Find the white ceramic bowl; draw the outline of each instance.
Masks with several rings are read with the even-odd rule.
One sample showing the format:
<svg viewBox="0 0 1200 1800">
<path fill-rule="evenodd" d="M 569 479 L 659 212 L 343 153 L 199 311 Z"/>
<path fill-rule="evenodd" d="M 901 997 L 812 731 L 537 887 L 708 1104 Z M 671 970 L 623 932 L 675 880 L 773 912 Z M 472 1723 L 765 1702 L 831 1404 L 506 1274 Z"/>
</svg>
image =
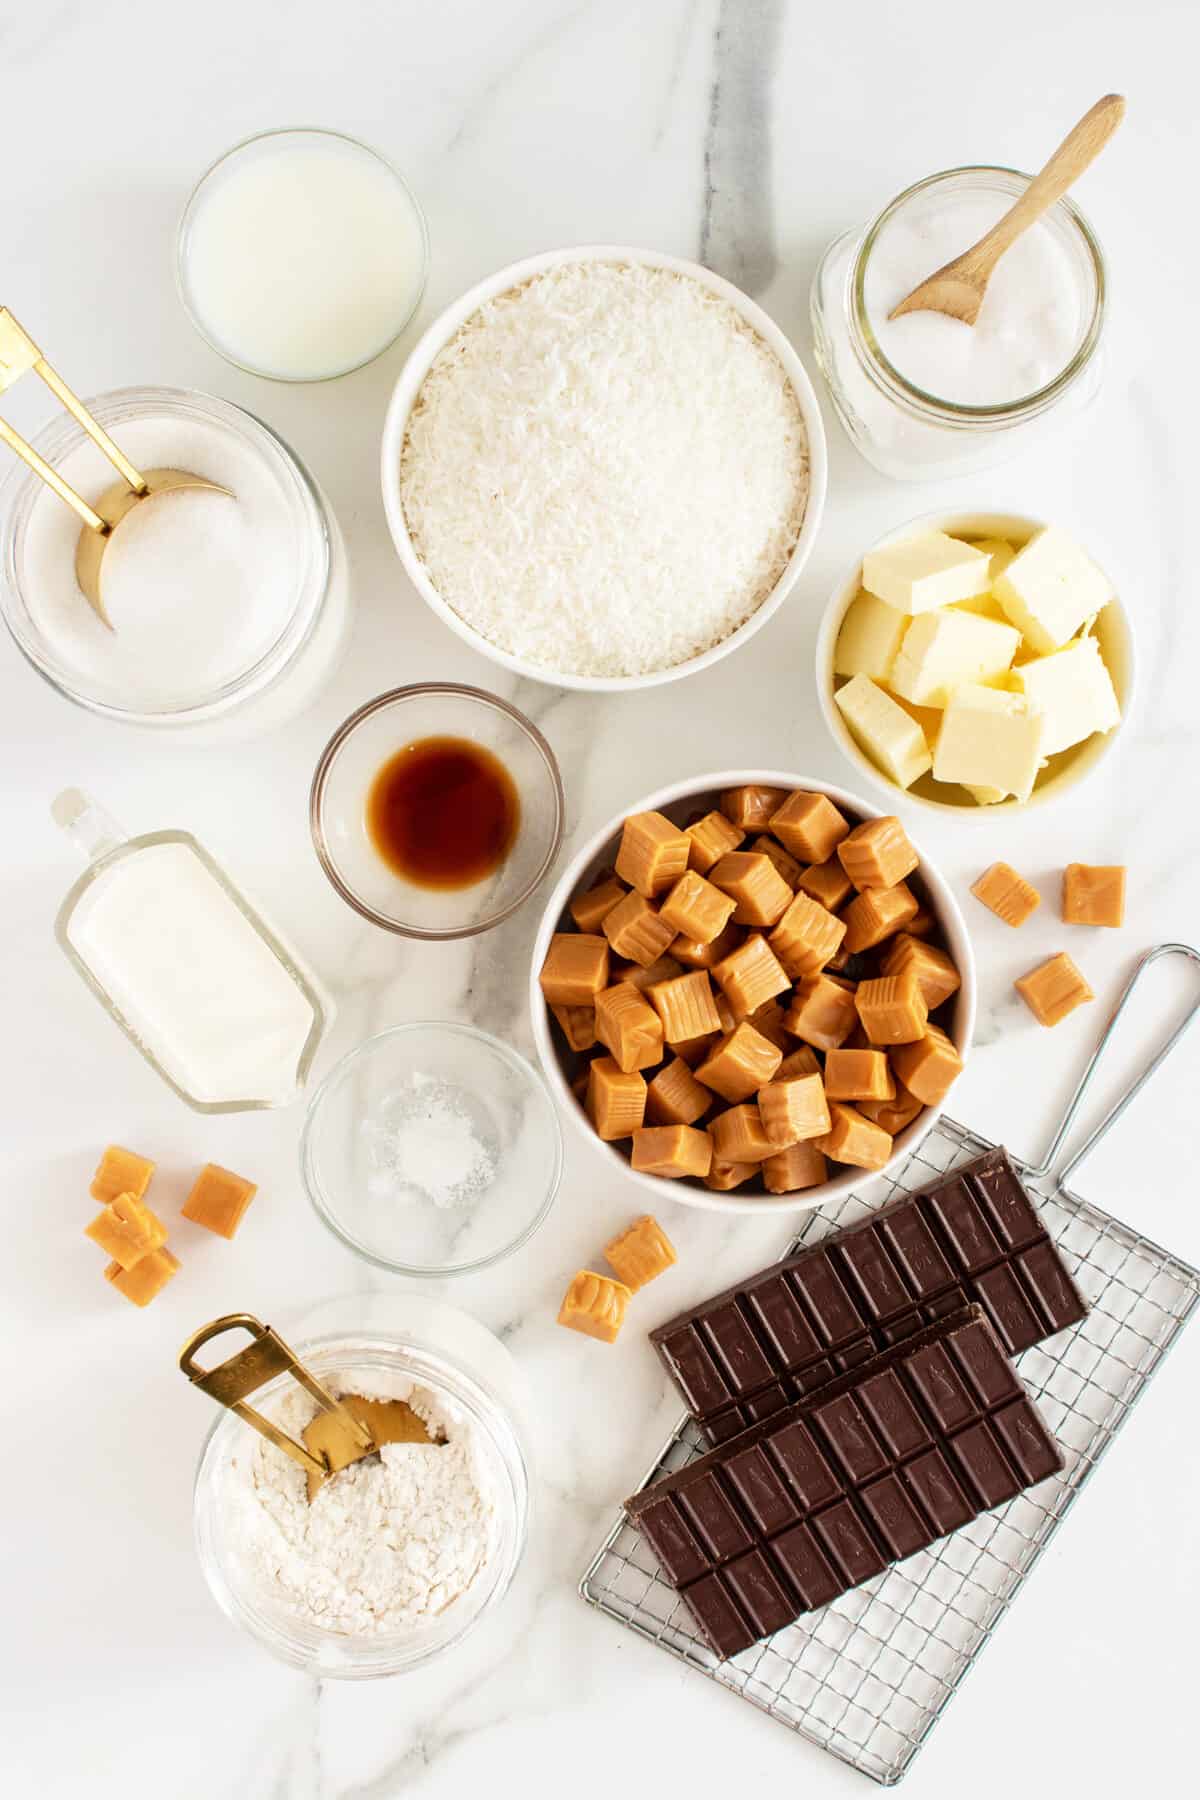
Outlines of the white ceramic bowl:
<svg viewBox="0 0 1200 1800">
<path fill-rule="evenodd" d="M 635 1172 L 622 1148 L 599 1139 L 572 1092 L 538 979 L 552 935 L 565 924 L 571 928 L 567 905 L 576 893 L 589 887 L 600 870 L 613 864 L 625 818 L 634 813 L 656 809 L 679 821 L 695 811 L 716 809 L 722 790 L 750 784 L 822 791 L 855 822 L 883 816 L 883 811 L 842 788 L 788 771 L 754 769 L 723 771 L 671 784 L 632 801 L 583 844 L 564 870 L 549 899 L 533 946 L 529 993 L 532 1030 L 541 1063 L 551 1089 L 576 1126 L 621 1173 L 660 1201 L 671 1200 L 703 1209 L 733 1213 L 783 1213 L 805 1211 L 834 1202 L 893 1168 L 920 1143 L 942 1113 L 942 1106 L 927 1107 L 895 1139 L 893 1156 L 880 1172 L 848 1168 L 816 1188 L 784 1195 L 711 1191 L 697 1184 Z M 973 955 L 965 922 L 948 883 L 914 839 L 921 862 L 918 876 L 962 980 L 955 999 L 950 1034 L 965 1062 L 972 1042 L 976 1007 L 976 981 Z"/>
<path fill-rule="evenodd" d="M 546 252 L 512 264 L 475 285 L 436 319 L 410 354 L 394 390 L 386 416 L 381 453 L 382 494 L 387 521 L 403 567 L 422 599 L 458 636 L 496 664 L 517 675 L 562 688 L 601 692 L 651 688 L 707 668 L 747 642 L 775 614 L 808 559 L 820 524 L 826 491 L 827 461 L 824 428 L 812 384 L 791 343 L 768 316 L 738 288 L 697 263 L 626 245 L 586 245 Z M 482 304 L 552 268 L 584 260 L 629 263 L 673 271 L 690 277 L 734 307 L 777 356 L 795 393 L 808 435 L 810 480 L 807 509 L 795 547 L 778 582 L 752 616 L 726 639 L 695 657 L 652 674 L 598 679 L 559 671 L 507 654 L 466 623 L 439 595 L 412 543 L 400 499 L 399 473 L 402 448 L 411 410 L 433 360 Z"/>
<path fill-rule="evenodd" d="M 1055 767 L 1036 784 L 1028 802 L 1014 799 L 981 807 L 964 794 L 962 800 L 935 798 L 928 788 L 928 775 L 915 785 L 923 791 L 905 790 L 891 780 L 857 745 L 834 701 L 833 661 L 838 633 L 847 610 L 860 589 L 861 555 L 834 591 L 822 619 L 816 647 L 816 681 L 819 701 L 827 726 L 848 760 L 895 804 L 901 801 L 934 813 L 988 818 L 1025 812 L 1029 807 L 1059 798 L 1087 777 L 1110 753 L 1129 716 L 1133 701 L 1135 664 L 1133 638 L 1128 615 L 1119 598 L 1110 602 L 1098 616 L 1095 632 L 1121 707 L 1121 723 L 1106 735 L 1096 735 L 1054 759 Z M 1022 545 L 1049 522 L 1011 513 L 960 510 L 927 514 L 888 531 L 870 550 L 932 529 L 965 538 L 1003 537 Z M 953 792 L 952 784 L 937 784 Z"/>
</svg>

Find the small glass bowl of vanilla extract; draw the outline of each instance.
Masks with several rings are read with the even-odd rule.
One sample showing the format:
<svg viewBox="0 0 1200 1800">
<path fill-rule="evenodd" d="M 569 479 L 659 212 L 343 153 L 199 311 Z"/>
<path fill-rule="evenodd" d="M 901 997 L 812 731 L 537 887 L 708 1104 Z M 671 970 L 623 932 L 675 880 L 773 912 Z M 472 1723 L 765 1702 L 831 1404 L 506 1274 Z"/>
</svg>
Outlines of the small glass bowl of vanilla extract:
<svg viewBox="0 0 1200 1800">
<path fill-rule="evenodd" d="M 335 889 L 361 916 L 394 933 L 420 939 L 451 939 L 483 933 L 512 915 L 537 888 L 558 855 L 564 828 L 564 796 L 558 765 L 544 736 L 515 707 L 481 689 L 455 684 L 421 684 L 389 691 L 364 704 L 337 729 L 319 759 L 310 794 L 310 824 L 317 857 Z"/>
</svg>

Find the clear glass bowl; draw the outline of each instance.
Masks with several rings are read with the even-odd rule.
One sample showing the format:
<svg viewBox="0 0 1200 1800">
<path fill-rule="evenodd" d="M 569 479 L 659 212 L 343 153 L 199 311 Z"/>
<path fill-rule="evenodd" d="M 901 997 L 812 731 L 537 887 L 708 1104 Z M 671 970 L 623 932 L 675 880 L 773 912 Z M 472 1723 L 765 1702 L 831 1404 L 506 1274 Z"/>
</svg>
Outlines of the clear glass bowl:
<svg viewBox="0 0 1200 1800">
<path fill-rule="evenodd" d="M 548 1088 L 533 1067 L 505 1044 L 470 1025 L 447 1023 L 406 1023 L 365 1041 L 333 1068 L 311 1099 L 300 1143 L 301 1177 L 318 1216 L 350 1250 L 381 1267 L 410 1277 L 468 1274 L 494 1264 L 526 1243 L 547 1217 L 560 1182 L 563 1158 L 561 1127 Z M 446 1131 L 439 1175 L 424 1174 Z M 456 1158 L 464 1158 L 457 1188 L 447 1175 Z"/>
<path fill-rule="evenodd" d="M 481 689 L 451 684 L 422 684 L 388 692 L 362 706 L 339 727 L 322 754 L 314 776 L 310 798 L 310 822 L 315 849 L 325 873 L 344 900 L 369 921 L 401 935 L 434 941 L 484 933 L 513 914 L 534 892 L 551 867 L 561 843 L 564 826 L 564 796 L 557 763 L 545 738 L 518 710 Z M 365 805 L 372 779 L 389 757 L 409 743 L 433 736 L 459 737 L 486 749 L 505 766 L 516 787 L 521 807 L 516 839 L 501 866 L 477 884 L 459 889 L 429 889 L 407 881 L 385 863 L 369 838 Z"/>
</svg>

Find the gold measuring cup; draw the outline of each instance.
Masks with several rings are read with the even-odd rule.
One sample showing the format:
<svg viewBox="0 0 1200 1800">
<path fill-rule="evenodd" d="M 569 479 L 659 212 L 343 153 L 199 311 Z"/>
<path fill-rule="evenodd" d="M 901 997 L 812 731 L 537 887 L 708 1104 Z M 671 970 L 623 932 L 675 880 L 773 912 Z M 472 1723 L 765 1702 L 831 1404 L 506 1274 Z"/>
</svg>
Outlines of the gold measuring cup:
<svg viewBox="0 0 1200 1800">
<path fill-rule="evenodd" d="M 179 1365 L 192 1384 L 237 1415 L 306 1471 L 309 1503 L 328 1478 L 392 1442 L 431 1442 L 423 1421 L 405 1401 L 371 1400 L 352 1395 L 335 1398 L 303 1365 L 275 1331 L 248 1313 L 219 1317 L 190 1336 L 180 1352 Z M 289 1373 L 317 1403 L 320 1411 L 303 1431 L 301 1443 L 246 1403 L 246 1398 L 280 1374 Z M 252 1343 L 210 1370 L 197 1366 L 194 1355 L 204 1344 L 234 1328 L 248 1332 Z"/>
<path fill-rule="evenodd" d="M 0 307 L 0 395 L 31 369 L 66 408 L 118 472 L 121 479 L 102 492 L 94 508 L 1 417 L 0 438 L 77 513 L 84 527 L 78 542 L 75 564 L 77 583 L 100 619 L 112 629 L 101 595 L 102 557 L 115 529 L 138 503 L 164 493 L 184 489 L 205 490 L 232 498 L 227 489 L 190 472 L 174 469 L 155 469 L 139 472 L 42 355 L 40 350 L 7 308 Z"/>
</svg>

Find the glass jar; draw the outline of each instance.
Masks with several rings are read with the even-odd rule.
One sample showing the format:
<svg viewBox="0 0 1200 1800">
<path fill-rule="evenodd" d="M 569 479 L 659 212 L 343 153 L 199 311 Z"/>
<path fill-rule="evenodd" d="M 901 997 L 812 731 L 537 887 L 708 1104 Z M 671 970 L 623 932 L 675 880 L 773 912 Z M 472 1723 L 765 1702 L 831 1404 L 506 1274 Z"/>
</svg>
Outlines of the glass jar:
<svg viewBox="0 0 1200 1800">
<path fill-rule="evenodd" d="M 120 666 L 120 631 L 109 633 L 71 584 L 78 522 L 65 504 L 22 464 L 16 464 L 0 488 L 0 608 L 13 639 L 34 668 L 61 694 L 95 714 L 137 726 L 188 733 L 189 741 L 243 737 L 275 727 L 304 709 L 334 672 L 346 642 L 351 612 L 345 550 L 334 516 L 318 485 L 291 449 L 262 421 L 230 403 L 193 391 L 146 387 L 118 390 L 86 404 L 137 465 L 187 467 L 257 504 L 291 561 L 286 581 L 261 629 L 247 628 L 243 660 L 213 679 L 195 675 L 185 654 L 177 687 L 153 694 L 140 668 Z M 72 417 L 58 418 L 31 441 L 42 456 L 88 496 L 111 485 L 112 470 Z"/>
<path fill-rule="evenodd" d="M 351 1635 L 318 1626 L 289 1608 L 240 1541 L 235 1513 L 244 1493 L 245 1461 L 264 1446 L 252 1429 L 229 1411 L 221 1413 L 208 1436 L 199 1462 L 194 1495 L 195 1540 L 202 1569 L 216 1600 L 229 1617 L 284 1662 L 326 1678 L 373 1679 L 409 1671 L 452 1649 L 501 1601 L 512 1582 L 526 1545 L 530 1510 L 530 1466 L 521 1416 L 522 1387 L 515 1361 L 498 1339 L 470 1316 L 445 1303 L 414 1294 L 356 1295 L 323 1303 L 281 1334 L 316 1379 L 345 1391 L 387 1394 L 392 1383 L 412 1381 L 430 1391 L 473 1432 L 478 1478 L 493 1508 L 493 1537 L 487 1561 L 466 1591 L 430 1621 L 402 1632 Z M 253 1406 L 271 1419 L 293 1379 L 285 1374 L 255 1393 Z"/>
<path fill-rule="evenodd" d="M 841 421 L 857 449 L 880 471 L 898 480 L 928 480 L 991 467 L 1018 454 L 1052 422 L 1061 423 L 1085 410 L 1097 393 L 1102 375 L 1101 342 L 1106 310 L 1106 275 L 1103 255 L 1091 226 L 1069 199 L 1062 199 L 1043 216 L 1042 227 L 1052 233 L 1076 284 L 1081 336 L 1070 359 L 1054 378 L 1034 392 L 999 404 L 973 405 L 947 401 L 913 384 L 889 361 L 875 338 L 866 303 L 868 269 L 883 232 L 904 212 L 934 198 L 950 201 L 962 195 L 992 194 L 1008 205 L 1026 190 L 1030 176 L 1000 167 L 965 167 L 933 175 L 902 192 L 869 226 L 845 232 L 828 247 L 817 269 L 810 297 L 815 353 Z"/>
</svg>

